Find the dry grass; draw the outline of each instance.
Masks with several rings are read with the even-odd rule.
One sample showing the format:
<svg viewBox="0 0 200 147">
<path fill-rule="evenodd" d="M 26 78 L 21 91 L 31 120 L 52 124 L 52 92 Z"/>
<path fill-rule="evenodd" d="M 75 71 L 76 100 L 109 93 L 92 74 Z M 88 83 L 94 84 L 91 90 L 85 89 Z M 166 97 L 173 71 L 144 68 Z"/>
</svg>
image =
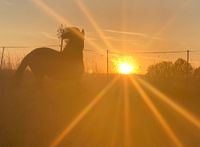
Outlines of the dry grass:
<svg viewBox="0 0 200 147">
<path fill-rule="evenodd" d="M 13 73 L 12 69 L 1 72 L 0 77 L 0 146 L 5 147 L 47 147 L 79 113 L 87 104 L 91 102 L 94 98 L 106 85 L 108 81 L 106 75 L 86 75 L 83 79 L 82 84 L 82 88 L 78 91 L 77 86 L 72 83 L 67 84 L 63 82 L 59 83 L 54 81 L 46 80 L 44 87 L 42 89 L 37 86 L 30 72 L 26 73 L 22 86 L 14 90 L 10 89 L 10 85 Z M 119 147 L 124 146 L 124 117 L 124 103 L 123 80 L 122 76 L 118 81 L 103 98 L 81 122 L 65 137 L 59 146 L 76 147 Z M 154 116 L 142 100 L 135 88 L 128 82 L 130 113 L 131 146 L 143 147 L 147 146 L 151 147 L 173 147 L 174 145 L 167 136 Z M 191 111 L 195 116 L 200 116 L 200 89 L 200 82 L 195 80 L 188 83 L 184 81 L 166 81 L 147 79 L 144 78 L 169 96 L 173 97 L 175 102 L 182 105 Z M 170 125 L 178 137 L 185 146 L 196 147 L 200 144 L 199 135 L 200 137 L 200 131 L 165 104 L 155 98 L 150 92 L 146 90 L 161 113 Z"/>
</svg>

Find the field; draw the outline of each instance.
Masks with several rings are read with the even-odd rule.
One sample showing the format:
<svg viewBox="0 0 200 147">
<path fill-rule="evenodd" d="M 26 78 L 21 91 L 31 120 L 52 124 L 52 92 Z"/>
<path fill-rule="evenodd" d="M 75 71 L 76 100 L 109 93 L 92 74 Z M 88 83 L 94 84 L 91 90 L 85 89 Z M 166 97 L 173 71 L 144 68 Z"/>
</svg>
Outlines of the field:
<svg viewBox="0 0 200 147">
<path fill-rule="evenodd" d="M 200 144 L 200 122 L 198 118 L 200 117 L 200 81 L 196 79 L 192 79 L 184 80 L 185 79 L 167 80 L 149 79 L 144 76 L 123 76 L 113 75 L 108 78 L 106 75 L 85 75 L 80 85 L 55 81 L 48 79 L 47 78 L 43 87 L 38 87 L 31 73 L 26 73 L 22 86 L 12 89 L 10 85 L 12 80 L 13 71 L 2 71 L 0 75 L 0 147 L 44 147 L 48 146 L 81 147 L 122 147 L 126 146 L 145 147 L 171 147 L 175 146 L 198 147 Z M 182 110 L 178 111 L 160 99 L 141 84 L 139 84 L 139 88 L 134 85 L 134 81 L 139 81 L 135 79 L 144 80 L 156 87 L 170 98 L 179 107 L 180 105 Z M 190 112 L 194 117 L 184 117 L 184 109 Z M 150 104 L 143 99 L 144 96 L 148 99 L 147 94 L 150 99 Z M 191 118 L 195 117 L 197 121 L 193 121 Z M 144 94 L 142 98 L 139 91 Z M 109 85 L 114 81 L 114 84 Z"/>
</svg>

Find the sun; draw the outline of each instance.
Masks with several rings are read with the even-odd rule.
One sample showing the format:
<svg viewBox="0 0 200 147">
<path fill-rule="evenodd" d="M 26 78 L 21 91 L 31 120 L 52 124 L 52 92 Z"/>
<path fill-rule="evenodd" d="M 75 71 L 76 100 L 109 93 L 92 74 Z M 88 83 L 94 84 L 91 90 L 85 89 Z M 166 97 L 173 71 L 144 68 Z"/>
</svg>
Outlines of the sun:
<svg viewBox="0 0 200 147">
<path fill-rule="evenodd" d="M 118 68 L 118 72 L 121 74 L 127 74 L 125 75 L 132 74 L 134 71 L 134 66 L 131 64 L 127 62 L 122 62 L 124 63 L 119 63 Z"/>
<path fill-rule="evenodd" d="M 115 67 L 115 72 L 117 72 L 117 73 L 126 75 L 133 74 L 138 72 L 138 65 L 134 58 L 130 56 L 125 56 L 121 57 L 116 58 L 118 59 L 112 60 L 116 68 Z"/>
</svg>

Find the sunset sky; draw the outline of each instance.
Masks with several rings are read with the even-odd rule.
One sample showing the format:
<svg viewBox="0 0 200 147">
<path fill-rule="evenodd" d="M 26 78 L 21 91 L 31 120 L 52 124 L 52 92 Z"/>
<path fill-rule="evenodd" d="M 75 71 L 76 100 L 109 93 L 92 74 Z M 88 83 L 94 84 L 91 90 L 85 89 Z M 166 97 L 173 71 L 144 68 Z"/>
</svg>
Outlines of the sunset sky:
<svg viewBox="0 0 200 147">
<path fill-rule="evenodd" d="M 200 12 L 199 8 L 200 2 L 199 0 L 130 0 L 58 0 L 18 0 L 0 0 L 0 46 L 36 45 L 59 44 L 57 37 L 57 30 L 60 25 L 61 24 L 78 26 L 85 29 L 86 35 L 86 44 L 85 48 L 99 51 L 101 50 L 110 49 L 122 51 L 122 50 L 135 51 L 150 51 L 183 50 L 191 49 L 192 50 L 196 50 L 200 49 L 200 18 L 199 16 Z"/>
</svg>

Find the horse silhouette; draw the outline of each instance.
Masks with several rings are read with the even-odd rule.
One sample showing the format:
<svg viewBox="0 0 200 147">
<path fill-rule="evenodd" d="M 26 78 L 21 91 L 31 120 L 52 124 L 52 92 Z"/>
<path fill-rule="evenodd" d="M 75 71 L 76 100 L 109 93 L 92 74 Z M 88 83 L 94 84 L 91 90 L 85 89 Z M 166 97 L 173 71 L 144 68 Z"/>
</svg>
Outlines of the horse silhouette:
<svg viewBox="0 0 200 147">
<path fill-rule="evenodd" d="M 35 49 L 25 56 L 15 73 L 15 85 L 19 85 L 21 83 L 24 71 L 25 71 L 26 67 L 29 67 L 33 73 L 36 78 L 36 80 L 40 83 L 43 81 L 44 77 L 47 77 L 58 80 L 71 80 L 71 81 L 75 80 L 79 80 L 84 72 L 83 56 L 84 42 L 84 38 L 85 34 L 83 29 L 81 32 L 78 28 L 74 27 L 69 27 L 65 29 L 65 31 L 61 36 L 62 39 L 67 39 L 68 41 L 63 51 L 60 52 L 53 49 L 44 47 Z"/>
</svg>

